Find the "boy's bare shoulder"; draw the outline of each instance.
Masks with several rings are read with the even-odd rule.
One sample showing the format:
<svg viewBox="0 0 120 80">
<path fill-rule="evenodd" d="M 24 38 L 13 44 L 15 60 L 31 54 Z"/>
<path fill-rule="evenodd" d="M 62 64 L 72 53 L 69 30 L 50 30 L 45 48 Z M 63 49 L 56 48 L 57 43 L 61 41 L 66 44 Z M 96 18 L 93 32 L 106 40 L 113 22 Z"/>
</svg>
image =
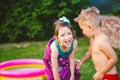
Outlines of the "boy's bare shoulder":
<svg viewBox="0 0 120 80">
<path fill-rule="evenodd" d="M 101 49 L 102 47 L 102 49 L 105 48 L 106 49 L 111 47 L 112 49 L 112 47 L 111 43 L 109 39 L 106 35 L 103 35 L 98 38 L 98 42 L 97 43 L 99 48 Z"/>
<path fill-rule="evenodd" d="M 103 35 L 99 36 L 96 40 L 99 45 L 103 45 L 108 44 L 110 45 L 111 44 L 108 37 L 106 35 Z"/>
</svg>

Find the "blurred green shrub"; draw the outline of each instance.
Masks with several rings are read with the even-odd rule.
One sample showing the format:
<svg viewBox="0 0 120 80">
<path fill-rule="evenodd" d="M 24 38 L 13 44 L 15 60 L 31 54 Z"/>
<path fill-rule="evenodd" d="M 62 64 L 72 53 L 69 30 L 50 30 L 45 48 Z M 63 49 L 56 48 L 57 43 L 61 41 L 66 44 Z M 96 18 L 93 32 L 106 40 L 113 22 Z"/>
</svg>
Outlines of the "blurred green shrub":
<svg viewBox="0 0 120 80">
<path fill-rule="evenodd" d="M 44 40 L 49 38 L 52 37 L 53 33 L 52 25 L 55 20 L 64 15 L 64 16 L 68 17 L 71 21 L 72 25 L 76 25 L 73 20 L 80 12 L 82 8 L 84 8 L 88 6 L 89 2 L 88 0 L 66 0 L 68 1 L 62 0 L 23 0 L 1 0 L 0 3 L 0 22 L 0 42 L 14 42 L 30 40 Z M 79 35 L 82 35 L 78 33 L 81 31 L 79 31 L 78 27 L 73 26 L 76 31 Z"/>
</svg>

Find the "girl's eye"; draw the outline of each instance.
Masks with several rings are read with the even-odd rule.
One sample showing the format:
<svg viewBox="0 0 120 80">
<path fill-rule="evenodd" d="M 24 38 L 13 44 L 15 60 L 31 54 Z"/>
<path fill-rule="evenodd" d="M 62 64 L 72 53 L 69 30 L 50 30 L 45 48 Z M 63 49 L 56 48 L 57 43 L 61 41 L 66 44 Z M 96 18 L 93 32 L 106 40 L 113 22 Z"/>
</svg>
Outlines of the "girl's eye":
<svg viewBox="0 0 120 80">
<path fill-rule="evenodd" d="M 64 36 L 64 34 L 60 35 L 63 36 Z"/>
<path fill-rule="evenodd" d="M 72 33 L 67 33 L 70 35 Z"/>
</svg>

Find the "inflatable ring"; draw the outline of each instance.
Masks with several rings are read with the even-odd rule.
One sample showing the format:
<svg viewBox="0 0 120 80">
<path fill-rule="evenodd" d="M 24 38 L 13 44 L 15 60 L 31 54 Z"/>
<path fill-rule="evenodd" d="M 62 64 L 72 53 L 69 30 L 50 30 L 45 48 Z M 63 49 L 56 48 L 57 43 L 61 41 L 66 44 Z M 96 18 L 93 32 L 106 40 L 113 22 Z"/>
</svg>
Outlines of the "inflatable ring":
<svg viewBox="0 0 120 80">
<path fill-rule="evenodd" d="M 42 60 L 40 59 L 19 59 L 15 60 L 11 60 L 3 62 L 0 63 L 0 80 L 15 80 L 13 79 L 18 80 L 27 80 L 25 79 L 29 80 L 33 79 L 33 80 L 37 78 L 43 78 L 44 77 L 45 78 L 44 64 Z M 42 80 L 44 79 L 36 79 L 38 80 Z M 7 78 L 9 79 L 6 79 Z M 29 79 L 30 78 L 32 79 Z"/>
</svg>

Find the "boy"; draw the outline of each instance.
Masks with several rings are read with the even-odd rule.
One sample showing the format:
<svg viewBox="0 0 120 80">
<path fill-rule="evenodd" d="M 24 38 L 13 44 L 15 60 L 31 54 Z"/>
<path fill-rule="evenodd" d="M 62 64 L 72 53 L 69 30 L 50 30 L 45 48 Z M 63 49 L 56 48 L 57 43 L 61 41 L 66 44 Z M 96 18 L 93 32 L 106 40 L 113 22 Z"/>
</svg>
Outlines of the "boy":
<svg viewBox="0 0 120 80">
<path fill-rule="evenodd" d="M 99 10 L 97 8 L 93 7 L 87 9 L 82 11 L 79 16 L 74 20 L 77 21 L 80 27 L 81 30 L 82 28 L 82 33 L 90 39 L 90 44 L 88 52 L 85 54 L 81 60 L 79 60 L 79 65 L 77 65 L 77 68 L 79 68 L 81 64 L 82 64 L 88 60 L 88 59 L 92 58 L 95 68 L 96 72 L 93 77 L 94 80 L 119 80 L 118 77 L 118 75 L 115 64 L 117 63 L 118 59 L 115 52 L 112 47 L 110 43 L 108 38 L 107 37 L 102 31 L 100 27 L 101 27 L 100 24 L 100 17 Z"/>
</svg>

